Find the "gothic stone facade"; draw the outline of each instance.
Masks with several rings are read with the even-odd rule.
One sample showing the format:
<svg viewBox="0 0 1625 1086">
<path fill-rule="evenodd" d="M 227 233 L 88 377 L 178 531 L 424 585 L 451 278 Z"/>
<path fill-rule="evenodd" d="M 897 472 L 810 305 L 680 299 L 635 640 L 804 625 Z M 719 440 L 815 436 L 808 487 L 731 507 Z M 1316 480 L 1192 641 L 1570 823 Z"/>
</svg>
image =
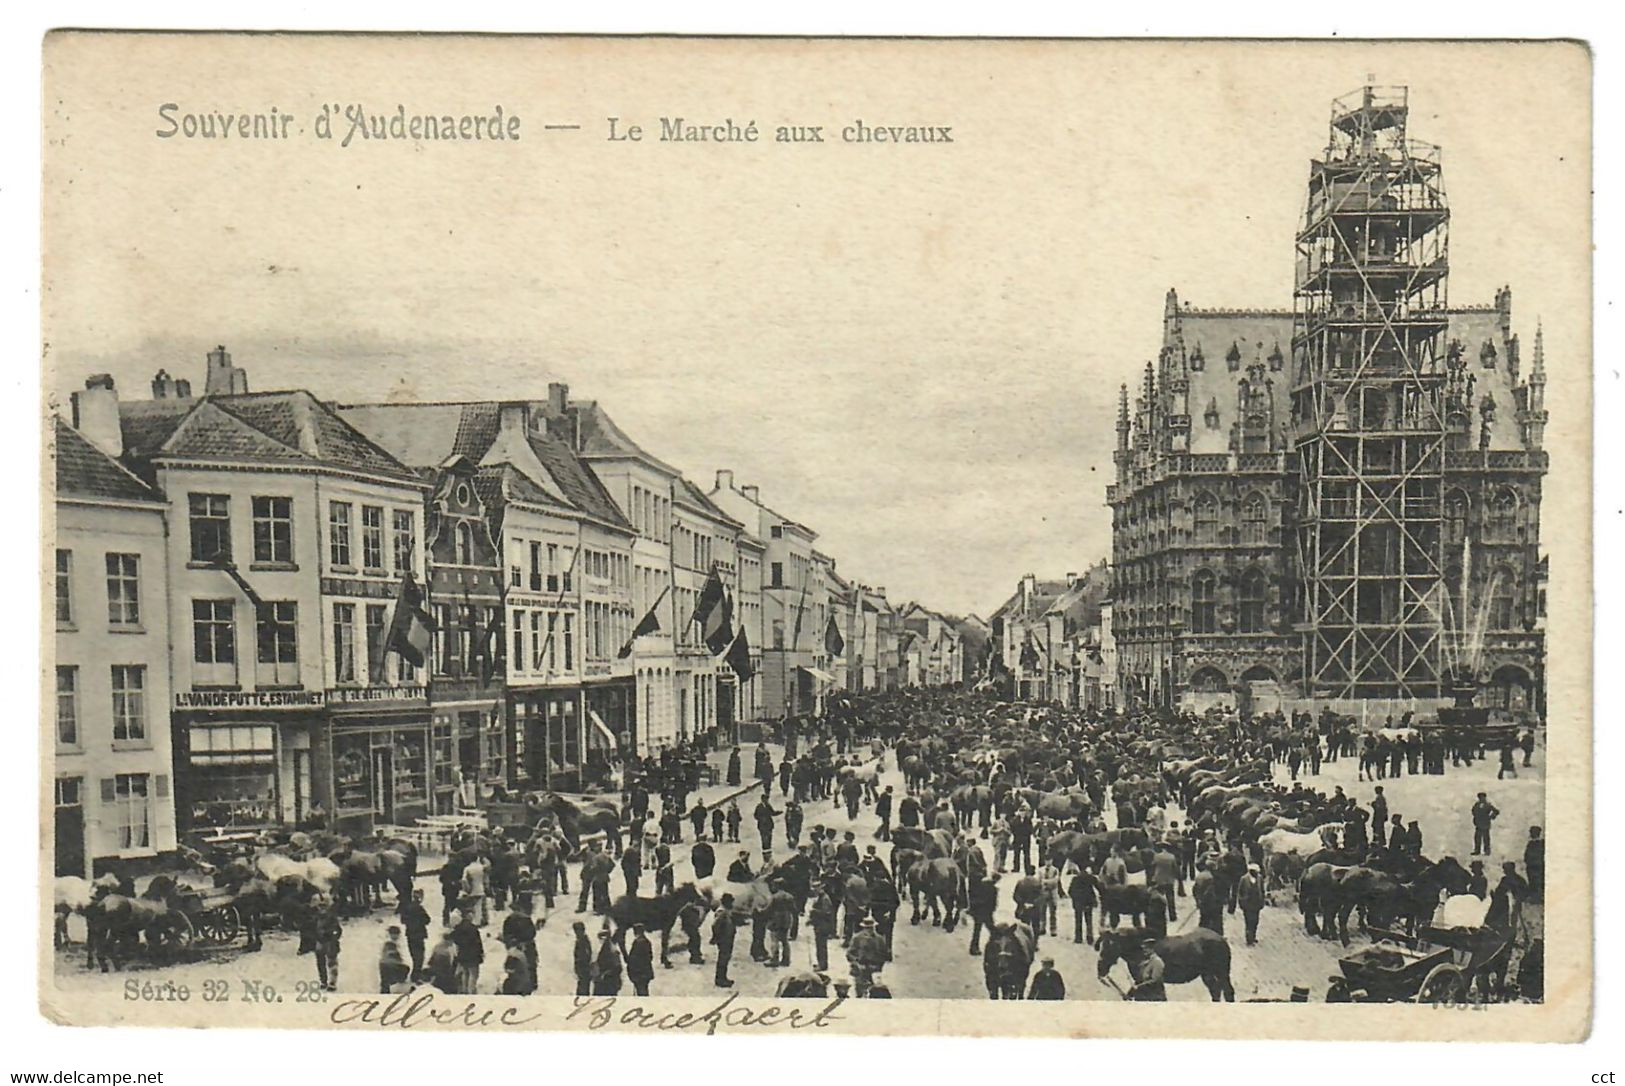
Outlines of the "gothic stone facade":
<svg viewBox="0 0 1625 1086">
<path fill-rule="evenodd" d="M 1295 568 L 1295 520 L 1301 485 L 1290 450 L 1289 352 L 1294 322 L 1291 310 L 1209 310 L 1192 308 L 1168 292 L 1158 363 L 1148 364 L 1131 412 L 1126 386 L 1120 394 L 1115 484 L 1107 489 L 1113 513 L 1114 626 L 1123 696 L 1144 703 L 1241 703 L 1277 692 L 1286 702 L 1313 694 L 1303 685 L 1303 586 Z M 1511 291 L 1503 289 L 1492 305 L 1449 310 L 1450 353 L 1443 514 L 1444 568 L 1448 601 L 1441 600 L 1445 663 L 1467 662 L 1481 686 L 1479 704 L 1540 711 L 1545 642 L 1538 624 L 1539 508 L 1547 457 L 1543 450 L 1545 366 L 1539 332 L 1528 377 L 1520 373 L 1519 340 L 1512 330 Z"/>
</svg>

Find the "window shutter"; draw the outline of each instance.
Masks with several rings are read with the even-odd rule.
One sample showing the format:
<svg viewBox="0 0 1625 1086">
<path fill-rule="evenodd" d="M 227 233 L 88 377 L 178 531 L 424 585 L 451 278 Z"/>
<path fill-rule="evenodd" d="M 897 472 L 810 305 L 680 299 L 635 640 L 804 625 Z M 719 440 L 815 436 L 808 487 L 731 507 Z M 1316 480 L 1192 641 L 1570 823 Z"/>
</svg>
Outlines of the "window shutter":
<svg viewBox="0 0 1625 1086">
<path fill-rule="evenodd" d="M 158 774 L 155 778 L 155 793 L 157 798 L 167 798 L 169 794 L 170 779 L 168 774 Z"/>
<path fill-rule="evenodd" d="M 116 802 L 116 782 L 115 778 L 109 777 L 101 779 L 101 799 L 104 804 L 110 804 Z"/>
</svg>

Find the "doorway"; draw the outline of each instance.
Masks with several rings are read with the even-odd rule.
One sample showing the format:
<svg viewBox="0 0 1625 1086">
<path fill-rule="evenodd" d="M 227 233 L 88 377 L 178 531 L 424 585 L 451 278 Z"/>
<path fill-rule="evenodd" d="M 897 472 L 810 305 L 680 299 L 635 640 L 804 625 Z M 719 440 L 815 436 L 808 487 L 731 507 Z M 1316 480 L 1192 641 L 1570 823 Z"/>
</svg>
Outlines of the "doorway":
<svg viewBox="0 0 1625 1086">
<path fill-rule="evenodd" d="M 372 808 L 376 817 L 386 822 L 392 822 L 394 815 L 393 749 L 388 747 L 375 747 L 372 751 Z"/>
<path fill-rule="evenodd" d="M 87 876 L 84 811 L 82 793 L 83 777 L 63 777 L 55 781 L 55 816 L 54 820 L 55 876 Z"/>
</svg>

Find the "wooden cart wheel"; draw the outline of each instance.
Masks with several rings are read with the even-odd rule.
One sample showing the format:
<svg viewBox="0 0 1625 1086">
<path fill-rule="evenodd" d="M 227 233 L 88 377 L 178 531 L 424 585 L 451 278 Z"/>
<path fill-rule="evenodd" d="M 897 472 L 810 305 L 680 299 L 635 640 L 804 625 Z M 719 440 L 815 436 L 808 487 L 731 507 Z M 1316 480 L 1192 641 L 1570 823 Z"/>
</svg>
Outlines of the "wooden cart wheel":
<svg viewBox="0 0 1625 1086">
<path fill-rule="evenodd" d="M 214 941 L 221 945 L 229 945 L 235 942 L 241 928 L 240 918 L 237 908 L 232 905 L 225 905 L 214 911 Z"/>
<path fill-rule="evenodd" d="M 1446 1005 L 1463 1003 L 1466 999 L 1467 989 L 1466 979 L 1458 967 L 1450 964 L 1442 964 L 1435 967 L 1426 977 L 1419 988 L 1415 1002 L 1422 1003 Z"/>
</svg>

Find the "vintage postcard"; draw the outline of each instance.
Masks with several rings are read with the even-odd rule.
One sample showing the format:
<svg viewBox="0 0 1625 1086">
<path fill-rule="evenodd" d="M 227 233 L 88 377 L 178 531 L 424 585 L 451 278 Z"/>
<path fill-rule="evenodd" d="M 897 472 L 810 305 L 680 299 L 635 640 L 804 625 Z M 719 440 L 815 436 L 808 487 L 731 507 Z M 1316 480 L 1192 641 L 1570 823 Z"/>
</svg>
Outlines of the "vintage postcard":
<svg viewBox="0 0 1625 1086">
<path fill-rule="evenodd" d="M 1578 1040 L 1589 1030 L 1591 998 L 1591 56 L 1577 42 L 1321 42 L 622 38 L 58 31 L 44 40 L 43 441 L 40 1008 L 60 1024 L 372 1030 Z"/>
</svg>

